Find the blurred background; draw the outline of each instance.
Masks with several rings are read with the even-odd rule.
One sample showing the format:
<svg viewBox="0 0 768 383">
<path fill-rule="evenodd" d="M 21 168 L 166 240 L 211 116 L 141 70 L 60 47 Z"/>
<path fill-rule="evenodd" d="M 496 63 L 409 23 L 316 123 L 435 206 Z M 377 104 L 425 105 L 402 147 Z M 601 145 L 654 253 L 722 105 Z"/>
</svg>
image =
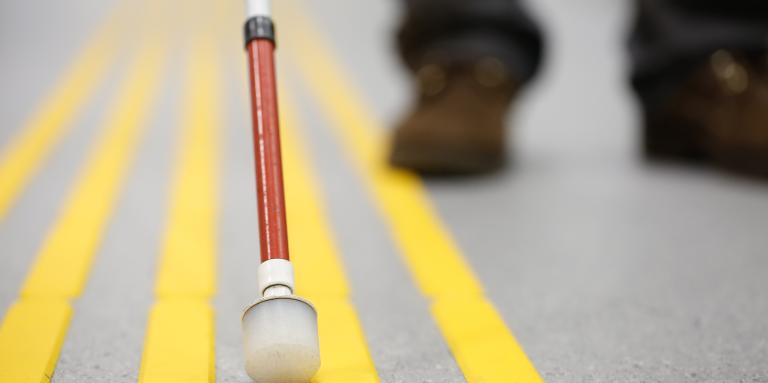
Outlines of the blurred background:
<svg viewBox="0 0 768 383">
<path fill-rule="evenodd" d="M 478 382 L 484 371 L 470 369 L 435 308 L 414 259 L 397 230 L 418 230 L 376 190 L 412 182 L 442 240 L 455 245 L 464 271 L 476 278 L 506 329 L 520 345 L 540 377 L 546 382 L 768 382 L 768 183 L 699 165 L 648 162 L 641 153 L 642 110 L 628 82 L 630 67 L 625 45 L 634 9 L 631 1 L 587 0 L 539 0 L 526 3 L 547 38 L 540 74 L 520 94 L 506 123 L 510 165 L 494 173 L 470 177 L 418 177 L 408 172 L 368 179 L 365 172 L 387 172 L 385 143 L 418 96 L 415 83 L 396 52 L 395 34 L 405 11 L 397 1 L 277 0 L 275 7 L 281 89 L 304 162 L 300 165 L 315 181 L 323 221 L 331 235 L 348 291 L 338 298 L 352 303 L 363 342 L 361 366 L 338 361 L 344 347 L 324 353 L 338 374 L 369 369 L 365 382 Z M 71 318 L 55 330 L 53 382 L 137 381 L 145 359 L 148 319 L 153 303 L 162 298 L 157 286 L 168 234 L 185 217 L 205 224 L 184 235 L 211 239 L 191 248 L 212 247 L 205 261 L 206 291 L 197 297 L 215 312 L 213 367 L 200 381 L 246 382 L 240 352 L 240 310 L 254 298 L 258 246 L 246 70 L 242 34 L 244 8 L 239 1 L 75 1 L 46 3 L 2 0 L 0 4 L 0 246 L 0 317 L 6 318 L 0 333 L 0 366 L 24 365 L 12 348 L 10 306 L 46 295 L 34 293 L 38 265 L 55 258 L 50 270 L 73 271 L 73 290 L 58 297 L 71 304 Z M 350 137 L 349 129 L 361 129 L 374 137 L 372 155 L 381 170 L 354 152 L 363 142 Z M 211 207 L 202 215 L 178 213 L 196 206 Z M 204 190 L 184 205 L 185 190 Z M 305 234 L 292 231 L 292 245 Z M 77 214 L 84 206 L 96 213 Z"/>
</svg>

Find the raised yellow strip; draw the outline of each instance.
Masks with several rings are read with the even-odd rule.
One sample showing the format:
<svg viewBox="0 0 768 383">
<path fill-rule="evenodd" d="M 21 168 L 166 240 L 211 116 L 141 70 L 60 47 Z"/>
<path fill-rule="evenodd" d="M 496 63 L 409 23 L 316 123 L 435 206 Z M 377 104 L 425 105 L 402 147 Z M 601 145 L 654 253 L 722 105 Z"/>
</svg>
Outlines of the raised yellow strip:
<svg viewBox="0 0 768 383">
<path fill-rule="evenodd" d="M 214 382 L 214 326 L 213 310 L 207 302 L 198 300 L 165 300 L 156 304 L 151 311 L 139 382 L 177 383 Z"/>
<path fill-rule="evenodd" d="M 68 133 L 91 95 L 102 81 L 109 65 L 114 58 L 114 48 L 103 36 L 103 30 L 99 36 L 88 43 L 83 51 L 46 97 L 35 113 L 9 142 L 5 150 L 0 151 L 0 221 L 5 216 L 8 210 L 58 142 Z"/>
<path fill-rule="evenodd" d="M 28 383 L 49 382 L 68 327 L 72 311 L 69 300 L 79 295 L 87 278 L 96 251 L 124 179 L 145 127 L 145 123 L 159 82 L 164 57 L 159 46 L 140 51 L 121 87 L 107 117 L 103 134 L 96 142 L 66 202 L 65 207 L 45 241 L 23 287 L 21 299 L 11 307 L 0 328 L 0 382 Z"/>
<path fill-rule="evenodd" d="M 146 121 L 157 91 L 164 59 L 161 48 L 156 46 L 142 50 L 118 92 L 119 97 L 110 109 L 102 136 L 98 139 L 76 181 L 74 188 L 67 198 L 64 208 L 46 239 L 35 263 L 24 284 L 22 291 L 22 297 L 49 297 L 72 298 L 81 293 L 101 238 L 118 196 L 123 180 L 147 125 Z"/>
<path fill-rule="evenodd" d="M 285 88 L 282 88 L 281 107 L 281 141 L 289 234 L 289 242 L 291 257 L 295 270 L 299 295 L 325 296 L 345 298 L 349 295 L 349 288 L 328 221 L 321 202 L 322 196 L 311 171 L 310 163 L 306 155 L 306 146 L 302 143 L 296 127 L 300 123 L 294 109 L 292 99 L 286 95 Z"/>
<path fill-rule="evenodd" d="M 216 76 L 219 70 L 211 49 L 200 48 L 191 60 L 186 79 L 189 85 L 182 123 L 182 130 L 179 135 L 181 141 L 170 205 L 169 218 L 156 289 L 159 298 L 175 298 L 182 297 L 209 298 L 215 293 L 216 210 L 218 175 L 218 133 L 221 127 L 218 87 L 221 81 Z"/>
<path fill-rule="evenodd" d="M 356 313 L 349 301 L 349 290 L 346 278 L 327 218 L 323 209 L 321 193 L 313 176 L 310 164 L 305 154 L 306 149 L 296 131 L 298 121 L 290 98 L 284 96 L 281 104 L 283 110 L 281 132 L 290 250 L 296 274 L 297 294 L 311 300 L 318 312 L 320 343 L 322 360 L 321 369 L 314 379 L 313 383 L 363 383 L 379 381 Z"/>
<path fill-rule="evenodd" d="M 64 301 L 60 300 L 47 301 L 43 300 L 23 300 L 11 306 L 0 330 L 0 382 L 27 383 L 49 382 L 53 372 L 68 326 L 72 312 L 70 305 Z"/>
<path fill-rule="evenodd" d="M 188 87 L 183 105 L 182 126 L 178 134 L 180 145 L 172 187 L 169 215 L 165 240 L 162 250 L 156 288 L 157 302 L 149 318 L 139 381 L 143 383 L 211 383 L 215 381 L 214 354 L 214 319 L 209 300 L 215 292 L 216 260 L 216 233 L 218 169 L 218 134 L 221 122 L 219 98 L 219 68 L 214 54 L 216 50 L 210 40 L 197 43 L 195 53 L 189 57 L 186 79 Z"/>
<path fill-rule="evenodd" d="M 543 381 L 492 305 L 483 297 L 482 288 L 451 237 L 436 214 L 420 180 L 414 174 L 389 168 L 385 160 L 386 144 L 382 129 L 349 83 L 327 47 L 319 37 L 321 33 L 312 27 L 310 22 L 297 7 L 279 8 L 290 16 L 284 19 L 293 21 L 292 28 L 285 28 L 286 47 L 292 54 L 312 92 L 327 114 L 332 126 L 363 177 L 379 208 L 389 225 L 406 263 L 423 293 L 432 299 L 432 314 L 467 381 L 471 383 L 486 382 L 512 382 L 537 383 Z"/>
<path fill-rule="evenodd" d="M 379 379 L 369 353 L 362 329 L 355 310 L 347 299 L 316 297 L 310 297 L 311 301 L 316 308 L 318 315 L 321 356 L 321 368 L 317 375 L 312 379 L 312 383 L 378 383 Z"/>
<path fill-rule="evenodd" d="M 433 304 L 431 310 L 464 375 L 468 382 L 542 382 L 541 378 L 491 303 L 482 297 L 452 297 L 437 300 Z"/>
</svg>

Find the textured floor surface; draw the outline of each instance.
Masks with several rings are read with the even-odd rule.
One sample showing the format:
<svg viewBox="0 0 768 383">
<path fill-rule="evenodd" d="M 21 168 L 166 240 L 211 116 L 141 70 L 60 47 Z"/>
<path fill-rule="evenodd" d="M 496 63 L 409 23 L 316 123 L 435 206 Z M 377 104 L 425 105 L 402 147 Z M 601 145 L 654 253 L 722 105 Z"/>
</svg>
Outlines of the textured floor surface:
<svg viewBox="0 0 768 383">
<path fill-rule="evenodd" d="M 301 232 L 291 232 L 293 247 L 321 246 L 330 266 L 315 267 L 302 256 L 306 294 L 339 323 L 320 330 L 335 341 L 323 344 L 325 365 L 319 382 L 538 382 L 623 382 L 768 382 L 768 184 L 728 176 L 708 169 L 644 163 L 637 154 L 638 114 L 626 80 L 623 40 L 631 4 L 607 0 L 540 0 L 530 7 L 548 32 L 547 63 L 510 118 L 514 165 L 497 175 L 477 178 L 418 181 L 409 174 L 392 174 L 376 169 L 377 140 L 367 140 L 395 123 L 408 103 L 411 90 L 393 50 L 392 33 L 399 19 L 396 1 L 284 0 L 277 10 L 281 78 L 296 147 L 287 150 L 297 174 L 302 211 L 293 215 Z M 239 2 L 130 2 L 81 0 L 40 5 L 33 2 L 0 2 L 0 186 L 0 282 L 0 382 L 38 382 L 52 371 L 52 382 L 248 382 L 241 363 L 240 313 L 255 297 L 255 272 L 258 260 L 252 158 Z M 426 260 L 408 249 L 432 247 L 432 233 L 464 264 L 436 276 L 457 277 L 456 286 L 483 287 L 464 295 L 420 272 Z M 72 306 L 71 318 L 52 330 L 59 338 L 25 325 L 24 315 L 48 315 L 33 305 L 50 301 Z M 424 197 L 435 209 L 407 210 L 409 198 Z M 30 327 L 34 333 L 24 350 L 12 347 Z M 455 316 L 491 324 L 481 329 L 451 320 Z M 478 312 L 455 313 L 452 303 L 465 301 Z M 176 329 L 167 320 L 195 317 Z M 180 365 L 201 374 L 174 375 Z M 66 213 L 73 206 L 85 207 L 89 214 Z M 104 135 L 114 130 L 118 138 L 111 147 Z M 88 68 L 73 76 L 79 61 Z M 103 55 L 103 75 L 96 72 Z"/>
</svg>

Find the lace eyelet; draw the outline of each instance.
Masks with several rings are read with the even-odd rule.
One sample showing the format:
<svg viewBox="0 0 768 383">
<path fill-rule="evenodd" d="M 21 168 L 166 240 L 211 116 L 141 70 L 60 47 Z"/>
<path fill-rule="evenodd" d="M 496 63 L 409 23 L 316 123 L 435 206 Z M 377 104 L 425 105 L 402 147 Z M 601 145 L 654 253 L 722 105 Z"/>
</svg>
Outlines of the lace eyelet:
<svg viewBox="0 0 768 383">
<path fill-rule="evenodd" d="M 447 76 L 445 71 L 441 66 L 434 64 L 430 64 L 424 66 L 418 70 L 417 75 L 420 89 L 423 94 L 427 96 L 435 96 L 444 90 L 447 84 Z"/>
<path fill-rule="evenodd" d="M 742 94 L 749 88 L 750 80 L 748 71 L 734 56 L 731 52 L 722 49 L 717 51 L 710 56 L 710 66 L 720 85 L 728 92 L 734 95 Z"/>
</svg>

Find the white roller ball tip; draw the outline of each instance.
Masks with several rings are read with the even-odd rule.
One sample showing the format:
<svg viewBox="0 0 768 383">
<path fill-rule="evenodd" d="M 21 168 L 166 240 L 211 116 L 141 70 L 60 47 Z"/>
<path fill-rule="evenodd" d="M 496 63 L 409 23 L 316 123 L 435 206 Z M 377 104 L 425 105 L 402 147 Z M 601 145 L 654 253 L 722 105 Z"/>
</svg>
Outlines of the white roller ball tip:
<svg viewBox="0 0 768 383">
<path fill-rule="evenodd" d="M 264 298 L 249 308 L 243 316 L 243 323 L 246 369 L 249 376 L 257 383 L 308 383 L 320 368 L 320 357 L 316 311 L 309 302 L 292 295 L 288 296 Z"/>
</svg>

